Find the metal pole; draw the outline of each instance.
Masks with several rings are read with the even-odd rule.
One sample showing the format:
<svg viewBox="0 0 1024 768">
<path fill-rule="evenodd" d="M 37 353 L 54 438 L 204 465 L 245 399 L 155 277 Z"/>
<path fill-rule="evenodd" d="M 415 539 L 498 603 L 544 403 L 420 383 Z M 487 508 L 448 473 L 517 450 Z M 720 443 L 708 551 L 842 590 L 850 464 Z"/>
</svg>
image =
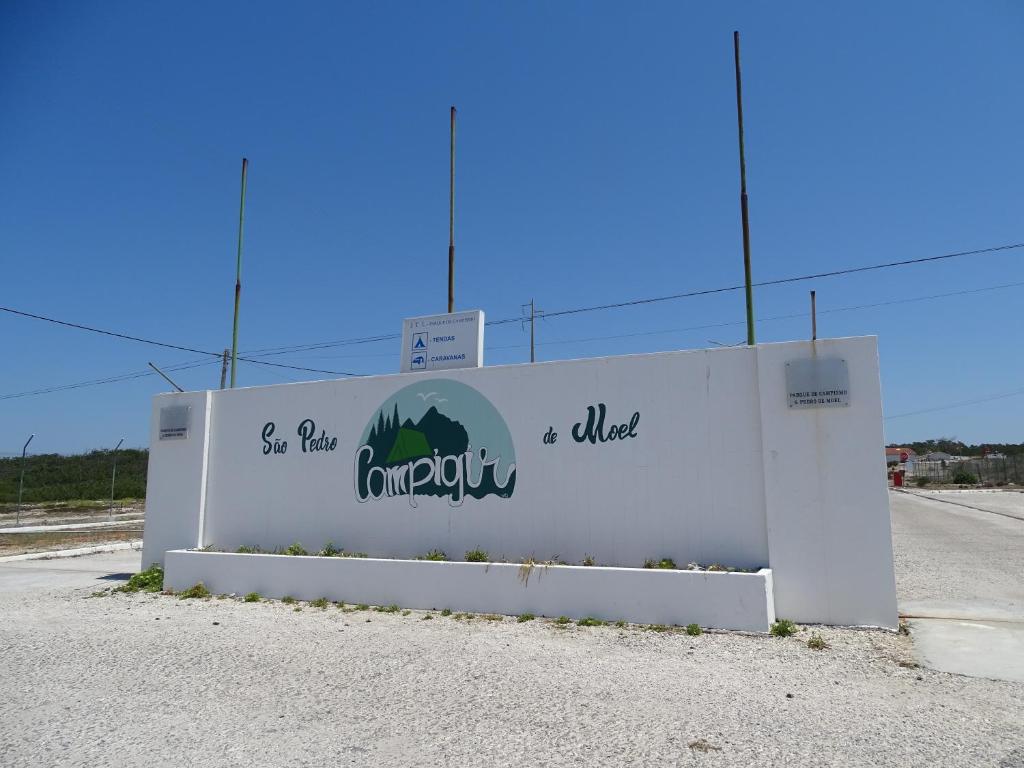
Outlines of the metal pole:
<svg viewBox="0 0 1024 768">
<path fill-rule="evenodd" d="M 737 106 L 739 147 L 741 187 L 741 210 L 744 263 L 747 331 L 747 345 L 755 345 L 755 337 L 752 295 L 751 260 L 748 212 L 748 203 L 745 172 L 745 156 L 740 55 L 740 45 L 739 32 L 734 30 L 734 48 Z"/>
<path fill-rule="evenodd" d="M 161 370 L 151 362 L 148 362 L 148 365 L 161 376 L 169 383 L 179 392 L 185 391 L 179 386 L 168 376 Z"/>
<path fill-rule="evenodd" d="M 114 494 L 116 475 L 117 452 L 125 439 L 121 438 L 118 443 L 113 452 L 113 463 L 111 487 L 110 506 L 109 508 L 108 519 L 112 521 L 113 516 Z"/>
<path fill-rule="evenodd" d="M 230 382 L 231 388 L 235 388 L 236 378 L 237 352 L 239 311 L 241 287 L 241 277 L 244 217 L 247 171 L 247 159 L 243 157 L 242 162 L 240 207 L 236 270 L 236 278 L 231 358 L 231 373 Z"/>
<path fill-rule="evenodd" d="M 534 299 L 531 299 L 530 306 L 530 359 L 531 363 L 535 362 L 535 303 Z"/>
<path fill-rule="evenodd" d="M 16 525 L 20 525 L 20 516 L 22 505 L 22 498 L 24 474 L 24 467 L 27 448 L 34 437 L 34 433 L 32 433 L 24 445 L 21 458 L 21 466 L 19 486 L 18 503 L 16 514 Z"/>
<path fill-rule="evenodd" d="M 226 379 L 228 367 L 230 352 L 226 347 L 223 353 L 221 374 L 220 381 L 220 389 L 223 390 L 226 385 Z"/>
<path fill-rule="evenodd" d="M 812 341 L 815 341 L 817 337 L 816 326 L 816 292 L 813 290 L 810 291 L 811 309 L 812 331 Z"/>
<path fill-rule="evenodd" d="M 454 264 L 455 260 L 454 227 L 455 183 L 455 142 L 456 120 L 456 108 L 452 105 L 450 113 L 450 197 L 448 265 L 448 312 L 452 313 L 454 309 Z"/>
</svg>

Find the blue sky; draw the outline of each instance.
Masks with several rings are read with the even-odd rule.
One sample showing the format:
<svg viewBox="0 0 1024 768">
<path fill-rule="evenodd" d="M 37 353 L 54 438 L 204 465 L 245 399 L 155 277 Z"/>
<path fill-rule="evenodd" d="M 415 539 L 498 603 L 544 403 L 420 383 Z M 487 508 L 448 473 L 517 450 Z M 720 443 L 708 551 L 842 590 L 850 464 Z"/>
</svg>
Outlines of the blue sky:
<svg viewBox="0 0 1024 768">
<path fill-rule="evenodd" d="M 6 3 L 0 11 L 0 305 L 201 349 L 219 350 L 230 344 L 240 157 L 250 158 L 240 347 L 243 351 L 398 332 L 402 317 L 444 311 L 446 302 L 448 108 L 458 105 L 457 308 L 483 308 L 491 319 L 517 316 L 530 298 L 550 311 L 742 282 L 731 31 L 742 32 L 754 278 L 762 280 L 1024 241 L 1021 132 L 1024 7 L 1008 1 L 975 3 L 766 4 L 598 3 Z M 879 335 L 884 407 L 890 416 L 1021 391 L 1020 285 L 1024 280 L 1023 250 L 757 290 L 754 308 L 759 319 L 807 311 L 809 288 L 818 290 L 820 336 Z M 744 339 L 742 291 L 548 320 L 538 325 L 540 360 L 698 347 Z M 153 377 L 0 401 L 0 452 L 17 452 L 31 431 L 37 453 L 147 443 L 149 398 L 167 386 Z M 0 396 L 195 360 L 196 356 L 90 334 L 0 313 Z M 970 442 L 1024 440 L 1024 395 L 885 421 L 890 442 L 953 435 Z M 397 340 L 271 358 L 299 366 L 365 373 L 398 371 Z M 487 329 L 487 363 L 528 361 L 528 336 L 517 323 Z M 239 364 L 241 386 L 302 380 L 310 374 Z M 809 320 L 759 321 L 759 342 L 807 337 Z M 185 388 L 216 387 L 220 368 L 214 363 L 174 374 Z M 849 311 L 832 310 L 975 289 L 977 293 Z"/>
</svg>

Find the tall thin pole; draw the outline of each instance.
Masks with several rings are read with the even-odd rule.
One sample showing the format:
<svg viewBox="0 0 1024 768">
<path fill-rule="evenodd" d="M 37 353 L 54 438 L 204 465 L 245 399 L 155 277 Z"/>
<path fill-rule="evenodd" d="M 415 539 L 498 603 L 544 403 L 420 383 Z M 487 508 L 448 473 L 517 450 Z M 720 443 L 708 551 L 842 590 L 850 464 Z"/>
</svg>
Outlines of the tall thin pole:
<svg viewBox="0 0 1024 768">
<path fill-rule="evenodd" d="M 535 300 L 531 298 L 530 307 L 530 359 L 531 363 L 535 362 Z"/>
<path fill-rule="evenodd" d="M 111 487 L 110 506 L 109 508 L 108 519 L 112 520 L 113 516 L 114 494 L 116 475 L 117 457 L 117 453 L 125 438 L 121 438 L 113 451 L 113 463 Z"/>
<path fill-rule="evenodd" d="M 24 469 L 27 447 L 34 437 L 34 433 L 32 433 L 24 445 L 21 458 L 20 479 L 19 484 L 18 503 L 16 515 L 16 525 L 20 525 L 20 515 L 22 507 L 22 498 L 24 474 Z"/>
<path fill-rule="evenodd" d="M 741 209 L 744 262 L 747 332 L 747 345 L 755 345 L 755 337 L 752 295 L 751 260 L 748 212 L 748 202 L 746 186 L 746 177 L 742 93 L 740 57 L 740 40 L 738 31 L 734 31 L 734 49 L 738 126 L 741 187 Z"/>
<path fill-rule="evenodd" d="M 810 291 L 811 311 L 812 331 L 812 341 L 815 341 L 817 337 L 816 326 L 816 292 L 813 290 Z"/>
<path fill-rule="evenodd" d="M 452 313 L 454 309 L 454 266 L 455 260 L 454 227 L 455 183 L 455 142 L 456 120 L 456 108 L 452 105 L 450 113 L 450 166 L 449 225 L 448 270 L 448 312 Z"/>
<path fill-rule="evenodd" d="M 232 340 L 230 385 L 234 389 L 236 382 L 237 349 L 238 335 L 239 307 L 240 302 L 244 216 L 247 173 L 247 158 L 242 158 L 241 187 L 236 271 L 236 278 Z"/>
<path fill-rule="evenodd" d="M 169 383 L 179 392 L 185 391 L 178 385 L 165 373 L 155 365 L 151 362 L 146 363 L 162 377 Z"/>
<path fill-rule="evenodd" d="M 220 380 L 220 389 L 223 390 L 226 385 L 226 379 L 228 368 L 230 352 L 226 347 L 223 352 L 221 373 Z"/>
</svg>

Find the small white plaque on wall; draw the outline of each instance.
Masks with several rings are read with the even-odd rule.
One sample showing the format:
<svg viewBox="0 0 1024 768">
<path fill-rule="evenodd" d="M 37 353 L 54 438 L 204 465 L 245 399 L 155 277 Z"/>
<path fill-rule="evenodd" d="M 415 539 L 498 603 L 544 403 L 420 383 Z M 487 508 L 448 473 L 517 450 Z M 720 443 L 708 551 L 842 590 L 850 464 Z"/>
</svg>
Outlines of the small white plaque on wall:
<svg viewBox="0 0 1024 768">
<path fill-rule="evenodd" d="M 785 365 L 788 402 L 788 408 L 816 408 L 847 407 L 850 403 L 849 376 L 846 360 L 841 358 L 809 358 L 789 361 Z"/>
<path fill-rule="evenodd" d="M 191 405 L 173 405 L 161 407 L 160 412 L 159 440 L 188 439 L 189 435 L 191 412 Z"/>
</svg>

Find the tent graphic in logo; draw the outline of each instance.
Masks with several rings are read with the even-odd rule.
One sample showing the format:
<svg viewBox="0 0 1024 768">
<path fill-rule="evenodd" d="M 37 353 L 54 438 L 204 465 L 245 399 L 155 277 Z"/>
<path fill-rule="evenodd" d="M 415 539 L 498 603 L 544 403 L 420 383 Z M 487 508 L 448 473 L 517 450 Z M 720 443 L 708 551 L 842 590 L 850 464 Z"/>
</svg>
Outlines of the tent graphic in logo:
<svg viewBox="0 0 1024 768">
<path fill-rule="evenodd" d="M 516 476 L 515 452 L 510 433 L 501 415 L 485 397 L 472 387 L 451 379 L 431 379 L 404 387 L 381 405 L 365 428 L 355 458 L 355 491 L 359 503 L 406 495 L 411 506 L 418 507 L 417 498 L 427 496 L 446 498 L 450 506 L 460 506 L 467 497 L 479 499 L 489 495 L 507 498 L 514 492 Z"/>
</svg>

